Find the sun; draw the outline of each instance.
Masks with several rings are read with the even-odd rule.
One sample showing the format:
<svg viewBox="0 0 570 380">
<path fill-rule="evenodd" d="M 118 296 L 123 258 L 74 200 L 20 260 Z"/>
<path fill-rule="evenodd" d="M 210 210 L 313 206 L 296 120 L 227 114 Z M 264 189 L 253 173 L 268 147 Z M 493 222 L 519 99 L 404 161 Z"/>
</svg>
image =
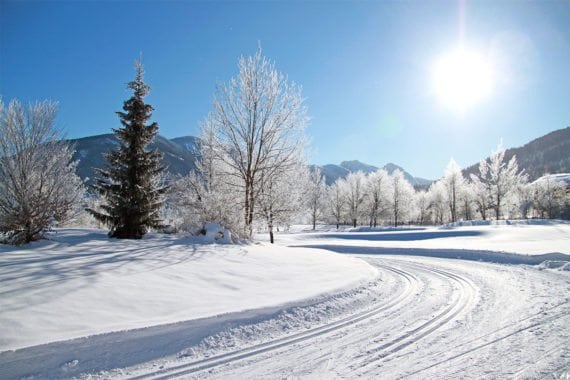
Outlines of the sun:
<svg viewBox="0 0 570 380">
<path fill-rule="evenodd" d="M 491 66 L 482 55 L 462 49 L 459 49 L 443 56 L 435 62 L 433 73 L 434 89 L 436 94 L 442 103 L 451 108 L 459 111 L 463 111 L 475 105 L 488 98 L 491 94 L 493 83 L 493 78 Z"/>
</svg>

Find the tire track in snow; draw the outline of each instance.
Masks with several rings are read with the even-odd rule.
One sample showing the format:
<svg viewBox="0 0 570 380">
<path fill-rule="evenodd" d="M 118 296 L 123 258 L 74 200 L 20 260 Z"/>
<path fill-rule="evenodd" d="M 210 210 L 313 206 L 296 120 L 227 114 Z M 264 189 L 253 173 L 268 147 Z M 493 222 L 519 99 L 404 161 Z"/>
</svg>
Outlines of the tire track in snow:
<svg viewBox="0 0 570 380">
<path fill-rule="evenodd" d="M 150 379 L 157 380 L 170 379 L 187 375 L 245 359 L 304 341 L 327 334 L 371 318 L 376 316 L 382 313 L 396 309 L 407 300 L 412 297 L 418 287 L 420 282 L 416 276 L 409 272 L 386 265 L 375 263 L 375 266 L 391 272 L 404 279 L 405 283 L 405 289 L 395 298 L 387 303 L 384 303 L 372 309 L 352 315 L 335 322 L 313 329 L 250 347 L 222 354 L 169 368 L 165 368 L 154 372 L 131 377 L 130 380 L 137 380 Z"/>
</svg>

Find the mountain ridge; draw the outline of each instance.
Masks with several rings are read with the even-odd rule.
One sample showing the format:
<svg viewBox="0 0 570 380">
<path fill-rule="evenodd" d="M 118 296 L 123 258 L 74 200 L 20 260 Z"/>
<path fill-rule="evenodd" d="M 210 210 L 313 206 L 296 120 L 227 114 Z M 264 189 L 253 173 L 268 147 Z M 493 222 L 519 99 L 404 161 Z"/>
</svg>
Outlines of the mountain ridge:
<svg viewBox="0 0 570 380">
<path fill-rule="evenodd" d="M 516 154 L 519 167 L 529 175 L 529 179 L 533 181 L 546 174 L 552 174 L 570 172 L 570 126 L 551 132 L 532 140 L 521 147 L 510 148 L 506 150 L 505 156 L 507 160 Z M 78 160 L 77 174 L 88 183 L 92 183 L 97 176 L 95 168 L 104 168 L 106 164 L 104 153 L 113 149 L 119 143 L 114 134 L 110 133 L 66 140 L 75 146 L 74 160 Z M 200 139 L 194 136 L 182 136 L 171 139 L 158 135 L 150 146 L 152 149 L 157 148 L 163 155 L 163 164 L 171 174 L 185 175 L 196 168 L 195 162 L 197 158 Z M 347 160 L 338 164 L 310 165 L 320 168 L 325 178 L 326 183 L 330 185 L 339 178 L 344 178 L 351 172 L 361 171 L 368 174 L 380 168 L 357 160 Z M 416 187 L 427 187 L 434 181 L 414 176 L 401 167 L 393 163 L 388 163 L 381 167 L 391 174 L 397 169 L 401 170 L 408 181 Z M 478 163 L 462 170 L 467 179 L 470 174 L 478 172 Z"/>
<path fill-rule="evenodd" d="M 546 174 L 553 174 L 570 172 L 570 127 L 566 127 L 558 130 L 553 131 L 532 140 L 522 146 L 506 149 L 505 154 L 505 160 L 509 160 L 516 155 L 519 170 L 523 170 L 528 175 L 531 182 Z M 479 162 L 463 169 L 463 173 L 466 178 L 471 174 L 476 174 L 478 171 Z"/>
</svg>

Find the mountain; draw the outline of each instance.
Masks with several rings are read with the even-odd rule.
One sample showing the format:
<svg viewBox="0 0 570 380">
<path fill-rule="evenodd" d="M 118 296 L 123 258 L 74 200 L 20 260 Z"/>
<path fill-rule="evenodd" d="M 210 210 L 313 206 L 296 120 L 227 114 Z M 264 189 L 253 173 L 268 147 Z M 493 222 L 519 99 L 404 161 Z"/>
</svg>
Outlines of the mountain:
<svg viewBox="0 0 570 380">
<path fill-rule="evenodd" d="M 98 176 L 93 168 L 104 168 L 106 164 L 104 154 L 116 148 L 119 143 L 114 134 L 105 134 L 68 140 L 75 148 L 74 160 L 79 160 L 77 171 L 78 175 L 90 184 Z M 199 139 L 195 137 L 182 137 L 170 140 L 162 136 L 158 135 L 150 146 L 151 149 L 157 148 L 163 155 L 162 163 L 170 173 L 185 175 L 195 168 L 196 152 L 199 143 Z"/>
<path fill-rule="evenodd" d="M 340 165 L 328 164 L 320 167 L 321 171 L 325 177 L 325 181 L 329 186 L 339 178 L 345 178 L 349 173 L 354 172 L 361 171 L 366 174 L 367 174 L 377 171 L 379 168 L 375 166 L 369 165 L 356 160 L 350 161 L 343 161 Z M 383 167 L 390 175 L 397 169 L 402 171 L 406 180 L 414 186 L 427 187 L 433 181 L 413 176 L 409 173 L 399 166 L 392 163 L 388 163 Z"/>
<path fill-rule="evenodd" d="M 529 177 L 529 181 L 533 181 L 546 174 L 566 173 L 570 172 L 570 127 L 555 131 L 533 140 L 521 147 L 507 149 L 505 153 L 505 159 L 510 160 L 515 154 L 519 168 L 524 170 Z M 478 174 L 478 163 L 465 169 L 463 172 L 467 178 L 471 174 Z"/>
</svg>

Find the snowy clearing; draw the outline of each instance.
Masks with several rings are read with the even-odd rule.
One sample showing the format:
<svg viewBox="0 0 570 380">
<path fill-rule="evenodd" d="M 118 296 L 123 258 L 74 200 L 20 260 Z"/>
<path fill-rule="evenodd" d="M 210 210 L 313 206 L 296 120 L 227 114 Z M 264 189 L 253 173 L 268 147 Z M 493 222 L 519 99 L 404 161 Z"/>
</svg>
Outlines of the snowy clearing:
<svg viewBox="0 0 570 380">
<path fill-rule="evenodd" d="M 231 246 L 188 244 L 182 238 L 153 236 L 142 241 L 109 244 L 100 231 L 61 230 L 55 241 L 37 243 L 25 249 L 4 249 L 0 258 L 2 289 L 0 324 L 14 326 L 1 334 L 4 348 L 15 342 L 40 341 L 59 330 L 60 339 L 92 334 L 81 331 L 114 332 L 0 353 L 1 378 L 16 378 L 21 376 L 153 379 L 180 378 L 401 378 L 536 378 L 569 376 L 570 370 L 570 317 L 569 224 L 559 223 L 513 224 L 507 225 L 385 230 L 364 232 L 300 232 L 277 235 L 278 246 L 259 245 Z M 207 311 L 221 316 L 201 319 Z M 457 254 L 474 261 L 457 260 Z M 125 296 L 140 301 L 126 303 Z M 543 250 L 537 249 L 541 236 Z"/>
<path fill-rule="evenodd" d="M 255 309 L 281 307 L 289 303 L 312 302 L 313 298 L 351 288 L 375 276 L 376 270 L 360 260 L 317 250 L 267 247 L 263 244 L 233 246 L 212 244 L 198 244 L 190 238 L 154 235 L 139 241 L 119 240 L 110 241 L 103 230 L 65 229 L 53 234 L 50 241 L 43 241 L 19 248 L 0 246 L 0 323 L 2 330 L 0 337 L 0 351 L 8 350 L 97 334 L 147 327 L 202 318 L 202 330 L 219 323 L 219 319 L 208 322 L 203 318 Z M 1 364 L 6 355 L 0 355 Z"/>
</svg>

